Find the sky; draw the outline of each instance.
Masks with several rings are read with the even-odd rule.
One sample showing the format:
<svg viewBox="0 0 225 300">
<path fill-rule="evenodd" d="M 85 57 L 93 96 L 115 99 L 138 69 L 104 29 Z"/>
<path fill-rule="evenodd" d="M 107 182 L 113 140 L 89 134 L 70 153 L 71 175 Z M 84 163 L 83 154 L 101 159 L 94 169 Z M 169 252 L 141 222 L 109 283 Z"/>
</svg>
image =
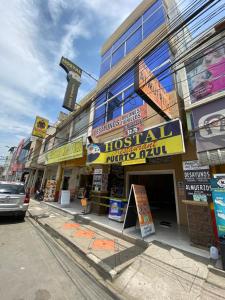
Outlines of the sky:
<svg viewBox="0 0 225 300">
<path fill-rule="evenodd" d="M 1 106 L 0 113 L 0 155 L 7 155 L 8 146 L 17 146 L 21 139 L 28 137 L 31 133 L 36 114 L 49 119 L 50 123 L 54 123 L 60 111 L 66 112 L 62 107 L 63 100 L 67 84 L 65 71 L 59 65 L 61 56 L 67 57 L 83 69 L 98 78 L 100 67 L 100 49 L 104 42 L 141 1 L 137 0 L 115 0 L 111 1 L 105 0 L 10 0 L 8 1 L 0 1 L 1 16 L 0 21 L 0 99 Z M 83 74 L 78 96 L 78 100 L 88 93 L 95 85 L 95 81 Z"/>
<path fill-rule="evenodd" d="M 63 100 L 67 84 L 65 71 L 59 65 L 61 56 L 67 57 L 82 68 L 98 78 L 100 63 L 100 49 L 104 42 L 118 26 L 140 2 L 140 0 L 115 0 L 111 1 L 103 0 L 43 0 L 12 0 L 8 1 L 0 1 L 1 16 L 0 21 L 0 99 L 1 103 L 0 118 L 0 155 L 5 155 L 7 151 L 6 146 L 17 146 L 20 140 L 27 137 L 31 133 L 36 114 L 46 118 L 52 123 L 56 122 L 59 111 L 67 112 L 62 107 Z M 84 74 L 80 88 L 78 98 L 83 96 L 95 86 L 95 81 Z M 104 8 L 107 3 L 107 9 Z"/>
</svg>

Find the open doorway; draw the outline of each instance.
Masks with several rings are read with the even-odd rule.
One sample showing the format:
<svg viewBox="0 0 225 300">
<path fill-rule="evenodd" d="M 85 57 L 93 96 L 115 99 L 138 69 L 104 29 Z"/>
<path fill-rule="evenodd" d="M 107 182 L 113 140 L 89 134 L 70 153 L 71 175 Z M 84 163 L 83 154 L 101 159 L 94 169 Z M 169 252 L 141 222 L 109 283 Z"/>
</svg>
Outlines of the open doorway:
<svg viewBox="0 0 225 300">
<path fill-rule="evenodd" d="M 151 173 L 147 174 L 138 174 L 132 173 L 134 174 L 129 174 L 128 179 L 128 186 L 130 190 L 131 184 L 137 184 L 145 186 L 151 211 L 154 223 L 156 223 L 166 227 L 171 227 L 173 223 L 177 223 L 176 198 L 174 188 L 174 179 L 173 174 L 155 174 Z"/>
</svg>

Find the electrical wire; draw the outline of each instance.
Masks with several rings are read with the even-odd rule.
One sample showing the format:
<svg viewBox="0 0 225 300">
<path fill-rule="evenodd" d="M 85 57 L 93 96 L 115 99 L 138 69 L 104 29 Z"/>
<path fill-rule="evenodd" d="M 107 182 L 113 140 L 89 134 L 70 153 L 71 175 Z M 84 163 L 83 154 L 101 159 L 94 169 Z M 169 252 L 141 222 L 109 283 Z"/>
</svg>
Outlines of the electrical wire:
<svg viewBox="0 0 225 300">
<path fill-rule="evenodd" d="M 75 120 L 71 119 L 73 120 L 68 124 L 66 125 L 68 125 L 73 121 Z M 213 2 L 215 1 L 211 1 L 209 2 Z M 93 103 L 95 100 L 94 98 L 94 100 Z M 217 2 L 218 2 L 218 1 L 217 0 Z M 164 71 L 165 71 L 165 70 L 164 69 Z M 80 112 L 79 111 L 79 113 L 80 113 Z M 89 126 L 89 125 L 88 124 L 88 126 Z M 88 128 L 88 127 L 87 126 L 87 128 Z M 52 135 L 52 137 L 53 137 L 53 136 Z M 36 148 L 36 150 L 37 150 L 37 149 Z"/>
</svg>

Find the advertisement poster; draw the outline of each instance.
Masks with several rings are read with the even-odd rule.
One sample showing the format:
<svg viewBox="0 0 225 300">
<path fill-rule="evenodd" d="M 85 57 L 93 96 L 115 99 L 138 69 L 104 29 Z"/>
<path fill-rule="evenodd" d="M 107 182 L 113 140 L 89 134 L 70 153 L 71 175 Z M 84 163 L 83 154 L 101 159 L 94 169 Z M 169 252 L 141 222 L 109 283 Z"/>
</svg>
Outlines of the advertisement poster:
<svg viewBox="0 0 225 300">
<path fill-rule="evenodd" d="M 211 200 L 211 190 L 210 177 L 209 166 L 200 166 L 198 160 L 193 160 L 195 161 L 187 161 L 183 162 L 184 177 L 185 181 L 186 200 L 201 201 L 206 202 Z"/>
<path fill-rule="evenodd" d="M 46 164 L 50 164 L 74 159 L 83 157 L 83 139 L 81 138 L 77 140 L 75 140 L 75 141 L 62 146 L 50 151 L 46 154 Z"/>
<path fill-rule="evenodd" d="M 193 116 L 194 128 L 200 128 L 195 132 L 197 147 L 198 152 L 206 151 L 223 148 L 225 147 L 225 108 L 224 104 L 225 102 L 225 98 L 224 98 L 205 104 L 197 108 L 193 109 L 192 114 Z"/>
<path fill-rule="evenodd" d="M 212 191 L 212 195 L 214 206 L 215 215 L 216 219 L 216 222 L 218 233 L 219 238 L 224 238 L 225 240 L 225 176 L 223 177 L 219 176 L 221 177 L 215 178 L 214 177 L 211 181 Z"/>
<path fill-rule="evenodd" d="M 123 127 L 124 131 L 124 136 L 126 136 L 132 133 L 131 130 L 132 128 L 136 128 L 136 132 L 140 132 L 143 128 L 143 121 L 147 116 L 147 105 L 145 104 L 141 106 L 110 121 L 92 130 L 92 136 L 94 137 L 98 137 L 105 134 L 117 129 Z"/>
<path fill-rule="evenodd" d="M 90 164 L 111 164 L 140 159 L 161 157 L 178 154 L 186 152 L 185 151 L 183 140 L 183 134 L 181 124 L 179 119 L 177 119 L 157 126 L 139 133 L 120 139 L 104 143 L 98 144 L 92 144 L 88 145 L 87 150 L 87 162 Z"/>
<path fill-rule="evenodd" d="M 140 185 L 132 184 L 131 186 L 129 198 L 123 228 L 124 229 L 131 227 L 136 225 L 136 220 L 138 216 L 139 226 L 140 224 L 141 235 L 143 238 L 155 232 L 155 229 L 150 209 L 149 205 L 148 200 L 147 194 L 144 186 Z"/>
<path fill-rule="evenodd" d="M 53 202 L 55 197 L 56 187 L 56 180 L 48 180 L 46 184 L 46 186 L 44 196 L 44 201 L 49 202 Z"/>
<path fill-rule="evenodd" d="M 49 121 L 47 119 L 37 116 L 35 122 L 32 132 L 32 135 L 40 138 L 45 138 L 48 127 Z"/>
<path fill-rule="evenodd" d="M 225 48 L 224 41 L 221 41 L 216 44 L 206 50 L 205 52 L 203 51 L 199 54 L 191 58 L 187 63 L 186 69 L 191 100 L 192 103 L 200 100 L 206 97 L 221 91 L 225 89 Z"/>
</svg>

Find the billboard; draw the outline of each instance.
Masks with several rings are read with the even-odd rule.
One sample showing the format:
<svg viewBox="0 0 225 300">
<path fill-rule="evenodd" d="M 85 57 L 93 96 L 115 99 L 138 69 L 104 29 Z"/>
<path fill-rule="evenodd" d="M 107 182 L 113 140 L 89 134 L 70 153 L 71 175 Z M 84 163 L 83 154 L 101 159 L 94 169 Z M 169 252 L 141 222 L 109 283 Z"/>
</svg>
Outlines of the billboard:
<svg viewBox="0 0 225 300">
<path fill-rule="evenodd" d="M 64 99 L 63 106 L 66 109 L 73 112 L 75 104 L 79 87 L 81 82 L 82 69 L 81 69 L 76 65 L 69 60 L 69 59 L 62 57 L 60 62 L 60 66 L 66 71 L 67 75 L 67 79 L 68 83 Z"/>
<path fill-rule="evenodd" d="M 212 192 L 212 196 L 214 205 L 215 216 L 216 218 L 216 222 L 218 233 L 219 238 L 225 238 L 225 176 L 221 176 L 211 179 Z"/>
<path fill-rule="evenodd" d="M 98 137 L 102 135 L 106 134 L 112 131 L 120 128 L 123 127 L 124 131 L 124 136 L 129 135 L 129 132 L 131 128 L 136 127 L 137 131 L 141 131 L 144 129 L 143 124 L 144 119 L 147 117 L 147 105 L 145 104 L 139 107 L 138 107 L 133 110 L 118 117 L 92 130 L 92 136 L 94 137 Z"/>
<path fill-rule="evenodd" d="M 154 79 L 150 81 L 148 80 L 154 77 L 154 75 L 144 62 L 144 59 L 137 64 L 137 65 L 135 85 L 135 89 L 138 95 L 143 98 L 144 101 L 152 107 L 161 115 L 167 120 L 171 120 L 170 97 L 169 95 L 156 77 Z"/>
<path fill-rule="evenodd" d="M 57 148 L 50 151 L 46 154 L 46 164 L 50 164 L 60 162 L 74 159 L 83 157 L 83 141 L 81 137 L 80 139 L 76 140 L 75 141 L 62 146 Z"/>
<path fill-rule="evenodd" d="M 37 116 L 36 118 L 32 132 L 32 135 L 40 138 L 45 138 L 48 127 L 49 121 L 47 119 Z"/>
<path fill-rule="evenodd" d="M 127 137 L 104 143 L 92 144 L 88 145 L 87 149 L 88 155 L 87 162 L 91 164 L 104 164 L 123 163 L 126 161 L 133 161 L 138 159 L 142 159 L 160 157 L 178 154 L 186 152 L 185 151 L 183 140 L 183 136 L 181 124 L 179 119 L 175 120 L 161 124 L 139 133 L 131 135 Z"/>
<path fill-rule="evenodd" d="M 188 83 L 190 94 L 191 102 L 193 103 L 198 101 L 206 97 L 221 91 L 225 89 L 225 47 L 224 42 L 218 42 L 209 49 L 203 51 L 199 54 L 194 56 L 186 62 L 186 68 Z"/>
<path fill-rule="evenodd" d="M 208 150 L 220 149 L 225 147 L 225 108 L 224 104 L 225 100 L 224 98 L 203 105 L 192 110 L 193 120 L 194 124 L 194 128 L 196 128 L 196 132 L 195 134 L 196 138 L 197 152 L 210 151 Z"/>
<path fill-rule="evenodd" d="M 197 160 L 193 161 L 184 161 L 183 164 L 184 176 L 185 182 L 186 200 L 201 201 L 206 202 L 211 200 L 211 192 L 210 177 L 209 166 L 201 166 Z"/>
</svg>

